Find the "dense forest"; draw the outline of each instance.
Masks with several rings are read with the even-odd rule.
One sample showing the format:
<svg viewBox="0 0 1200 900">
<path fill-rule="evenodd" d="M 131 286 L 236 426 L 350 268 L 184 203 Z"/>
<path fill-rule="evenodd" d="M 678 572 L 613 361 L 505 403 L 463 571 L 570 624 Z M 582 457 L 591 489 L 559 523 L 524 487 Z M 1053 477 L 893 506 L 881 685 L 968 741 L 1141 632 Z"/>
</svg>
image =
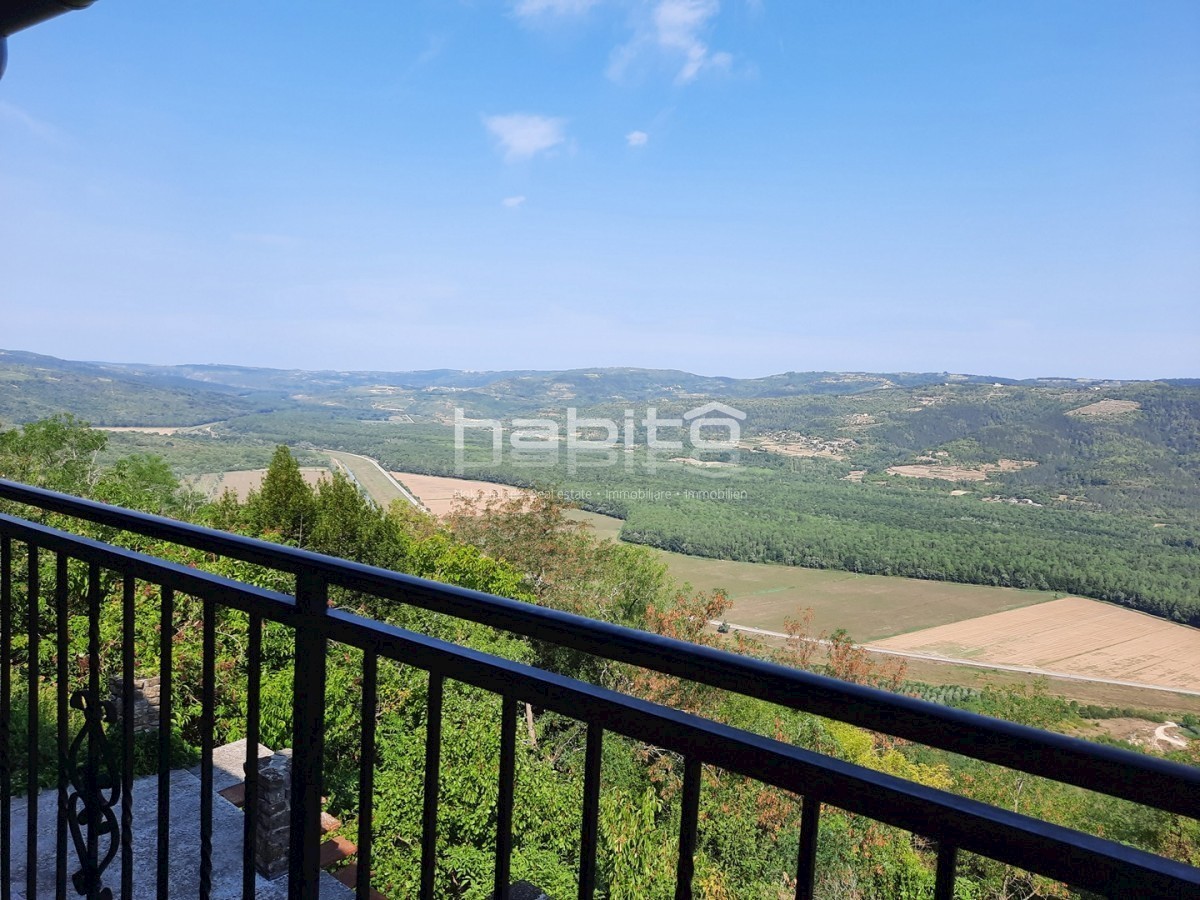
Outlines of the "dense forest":
<svg viewBox="0 0 1200 900">
<path fill-rule="evenodd" d="M 727 602 L 720 594 L 684 594 L 650 555 L 636 547 L 599 541 L 564 518 L 561 505 L 544 498 L 536 504 L 494 503 L 439 523 L 406 507 L 378 510 L 340 475 L 310 489 L 287 448 L 275 448 L 263 487 L 242 504 L 230 495 L 206 505 L 182 488 L 163 459 L 142 453 L 96 465 L 106 437 L 65 417 L 0 433 L 0 475 L 191 520 L 699 642 L 718 643 L 865 683 L 920 693 L 982 712 L 1045 727 L 1070 728 L 1082 711 L 1037 692 L 935 691 L 904 683 L 902 668 L 881 669 L 837 635 L 840 651 L 818 660 L 801 640 L 779 651 L 705 631 L 702 623 L 720 615 Z M 673 705 L 877 769 L 1122 840 L 1195 863 L 1200 862 L 1199 824 L 980 764 L 831 721 L 706 689 L 683 689 L 670 679 L 568 653 L 435 614 L 342 592 L 333 602 L 386 621 Z M 612 898 L 670 897 L 682 761 L 635 742 L 613 739 L 605 743 L 600 845 L 601 895 Z M 716 898 L 785 896 L 794 882 L 799 809 L 796 798 L 714 769 L 704 771 L 696 896 Z M 438 895 L 478 899 L 489 896 L 495 823 L 498 738 L 499 701 L 492 695 L 456 684 L 446 694 Z M 538 883 L 554 898 L 574 894 L 584 744 L 578 723 L 531 708 L 518 745 L 518 809 L 512 874 Z M 412 895 L 418 871 L 425 679 L 419 671 L 385 664 L 380 669 L 379 747 L 376 765 L 376 886 L 390 896 Z M 934 852 L 921 838 L 830 808 L 822 819 L 818 879 L 821 897 L 932 898 Z M 176 598 L 176 763 L 193 758 L 199 739 L 200 604 Z M 351 836 L 356 825 L 359 728 L 354 702 L 328 706 L 326 729 L 326 784 L 331 809 Z M 247 620 L 241 613 L 220 609 L 218 627 L 217 740 L 244 737 Z M 262 741 L 277 748 L 289 742 L 294 643 L 286 628 L 270 625 L 265 630 Z M 961 860 L 958 898 L 1067 897 L 1065 887 L 969 855 Z M 107 529 L 84 529 L 132 548 L 267 587 L 289 590 L 280 574 Z M 157 669 L 159 592 L 148 585 L 137 592 L 136 658 L 147 673 Z M 354 697 L 362 661 L 355 650 L 331 648 L 328 691 Z M 116 671 L 120 657 L 120 603 L 103 603 L 105 671 Z M 44 785 L 53 784 L 55 727 L 49 718 L 43 723 Z M 51 691 L 53 614 L 40 621 L 47 637 L 37 661 Z M 72 567 L 69 578 L 73 616 L 83 609 L 84 575 Z M 141 766 L 153 766 L 154 740 L 139 748 Z M 25 633 L 24 602 L 14 604 L 16 635 Z M 10 745 L 20 753 L 25 731 L 10 723 Z M 15 643 L 17 667 L 29 665 L 27 645 Z M 13 722 L 23 722 L 25 696 L 14 700 Z M 122 587 L 111 572 L 104 588 L 115 599 Z M 45 559 L 44 585 L 54 585 L 53 566 Z M 1197 763 L 1192 750 L 1177 756 Z"/>
</svg>

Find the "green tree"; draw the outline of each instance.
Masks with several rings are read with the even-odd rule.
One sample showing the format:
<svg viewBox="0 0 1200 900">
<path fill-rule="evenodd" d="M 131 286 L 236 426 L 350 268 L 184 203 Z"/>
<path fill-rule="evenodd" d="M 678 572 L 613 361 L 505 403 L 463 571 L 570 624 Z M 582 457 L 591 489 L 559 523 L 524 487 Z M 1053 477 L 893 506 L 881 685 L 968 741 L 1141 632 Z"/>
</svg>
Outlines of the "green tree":
<svg viewBox="0 0 1200 900">
<path fill-rule="evenodd" d="M 252 492 L 247 502 L 247 522 L 259 533 L 279 532 L 284 539 L 302 545 L 313 526 L 316 509 L 314 494 L 311 488 L 304 480 L 298 464 L 287 446 L 279 445 L 276 449 L 260 490 Z"/>
<path fill-rule="evenodd" d="M 26 424 L 18 428 L 0 432 L 0 476 L 32 485 L 84 496 L 90 494 L 97 477 L 96 456 L 106 446 L 107 436 L 90 428 L 89 424 L 68 414 L 63 414 Z"/>
<path fill-rule="evenodd" d="M 201 498 L 196 492 L 183 489 L 166 461 L 160 456 L 142 453 L 136 453 L 120 459 L 100 475 L 95 485 L 94 496 L 107 503 L 151 513 L 186 518 L 198 507 Z"/>
</svg>

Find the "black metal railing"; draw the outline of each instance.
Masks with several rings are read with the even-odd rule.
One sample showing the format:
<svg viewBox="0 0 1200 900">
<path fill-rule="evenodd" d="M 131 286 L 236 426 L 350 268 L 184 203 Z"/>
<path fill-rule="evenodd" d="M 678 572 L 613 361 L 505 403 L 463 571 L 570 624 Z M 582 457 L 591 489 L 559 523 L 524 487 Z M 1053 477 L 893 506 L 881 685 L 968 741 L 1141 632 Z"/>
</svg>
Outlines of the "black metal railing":
<svg viewBox="0 0 1200 900">
<path fill-rule="evenodd" d="M 329 607 L 330 588 L 341 588 L 454 616 L 542 641 L 805 711 L 1188 817 L 1200 818 L 1200 769 L 989 718 L 773 664 L 532 605 L 0 480 L 0 498 L 286 573 L 296 578 L 292 594 L 271 591 L 9 515 L 0 515 L 0 790 L 0 900 L 13 897 L 11 787 L 22 765 L 28 784 L 24 897 L 49 895 L 37 882 L 38 666 L 25 665 L 28 688 L 27 755 L 17 760 L 8 744 L 14 670 L 14 587 L 25 581 L 26 659 L 37 661 L 43 621 L 54 620 L 59 764 L 55 894 L 66 896 L 69 832 L 75 851 L 75 888 L 89 897 L 102 897 L 106 863 L 121 857 L 120 896 L 132 897 L 134 594 L 138 582 L 159 589 L 161 693 L 157 753 L 157 897 L 169 896 L 173 609 L 179 594 L 202 603 L 200 894 L 211 891 L 216 610 L 222 606 L 248 615 L 246 792 L 242 867 L 244 896 L 255 895 L 254 840 L 258 816 L 258 747 L 264 623 L 281 623 L 295 634 L 289 893 L 304 898 L 318 896 L 326 650 L 331 641 L 363 651 L 357 897 L 370 896 L 376 696 L 379 660 L 393 660 L 429 673 L 419 896 L 432 899 L 437 859 L 442 700 L 447 680 L 480 687 L 502 698 L 494 895 L 508 894 L 514 803 L 516 705 L 526 702 L 587 725 L 578 896 L 589 899 L 595 890 L 602 743 L 607 732 L 622 735 L 680 754 L 684 762 L 675 896 L 690 897 L 703 766 L 714 766 L 790 792 L 802 799 L 796 897 L 812 898 L 822 803 L 922 835 L 937 846 L 936 898 L 952 898 L 959 852 L 971 852 L 1108 897 L 1200 898 L 1200 868 L 895 777 L 617 692 Z M 122 583 L 120 750 L 106 750 L 99 719 L 114 712 L 100 705 L 100 610 L 103 572 L 117 573 Z M 68 561 L 86 564 L 88 689 L 68 695 Z M 89 738 L 68 746 L 69 705 L 84 713 Z M 55 559 L 56 583 L 48 598 L 40 579 L 42 552 Z"/>
</svg>

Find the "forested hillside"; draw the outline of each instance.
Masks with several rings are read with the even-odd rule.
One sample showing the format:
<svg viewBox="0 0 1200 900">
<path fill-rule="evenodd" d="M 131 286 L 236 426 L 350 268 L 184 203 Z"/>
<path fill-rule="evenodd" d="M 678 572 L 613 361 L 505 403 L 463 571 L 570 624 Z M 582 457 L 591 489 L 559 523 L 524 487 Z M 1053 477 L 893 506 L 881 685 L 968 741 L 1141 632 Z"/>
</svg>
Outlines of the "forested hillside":
<svg viewBox="0 0 1200 900">
<path fill-rule="evenodd" d="M 229 386 L 218 384 L 206 385 L 176 377 L 145 378 L 119 367 L 102 364 L 70 362 L 28 353 L 0 350 L 0 422 L 29 422 L 61 413 L 73 414 L 97 425 L 128 426 L 168 425 L 196 425 L 257 411 L 290 406 L 278 398 L 238 392 Z"/>
</svg>

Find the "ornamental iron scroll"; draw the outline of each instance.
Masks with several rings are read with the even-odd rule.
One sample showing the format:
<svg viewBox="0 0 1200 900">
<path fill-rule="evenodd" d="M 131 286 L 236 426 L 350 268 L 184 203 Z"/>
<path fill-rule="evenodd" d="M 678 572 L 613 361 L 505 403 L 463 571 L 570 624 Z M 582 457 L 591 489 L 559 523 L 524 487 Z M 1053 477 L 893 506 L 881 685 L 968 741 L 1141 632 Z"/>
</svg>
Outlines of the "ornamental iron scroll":
<svg viewBox="0 0 1200 900">
<path fill-rule="evenodd" d="M 109 742 L 104 725 L 117 722 L 116 706 L 111 700 L 101 700 L 93 692 L 80 690 L 72 694 L 69 705 L 83 713 L 84 725 L 72 742 L 65 762 L 67 778 L 73 789 L 66 801 L 66 818 L 81 867 L 71 878 L 77 894 L 111 900 L 113 891 L 102 886 L 102 874 L 116 856 L 119 840 L 119 827 L 113 808 L 121 799 L 120 769 L 115 750 Z M 108 845 L 101 856 L 99 842 L 105 838 Z"/>
</svg>

